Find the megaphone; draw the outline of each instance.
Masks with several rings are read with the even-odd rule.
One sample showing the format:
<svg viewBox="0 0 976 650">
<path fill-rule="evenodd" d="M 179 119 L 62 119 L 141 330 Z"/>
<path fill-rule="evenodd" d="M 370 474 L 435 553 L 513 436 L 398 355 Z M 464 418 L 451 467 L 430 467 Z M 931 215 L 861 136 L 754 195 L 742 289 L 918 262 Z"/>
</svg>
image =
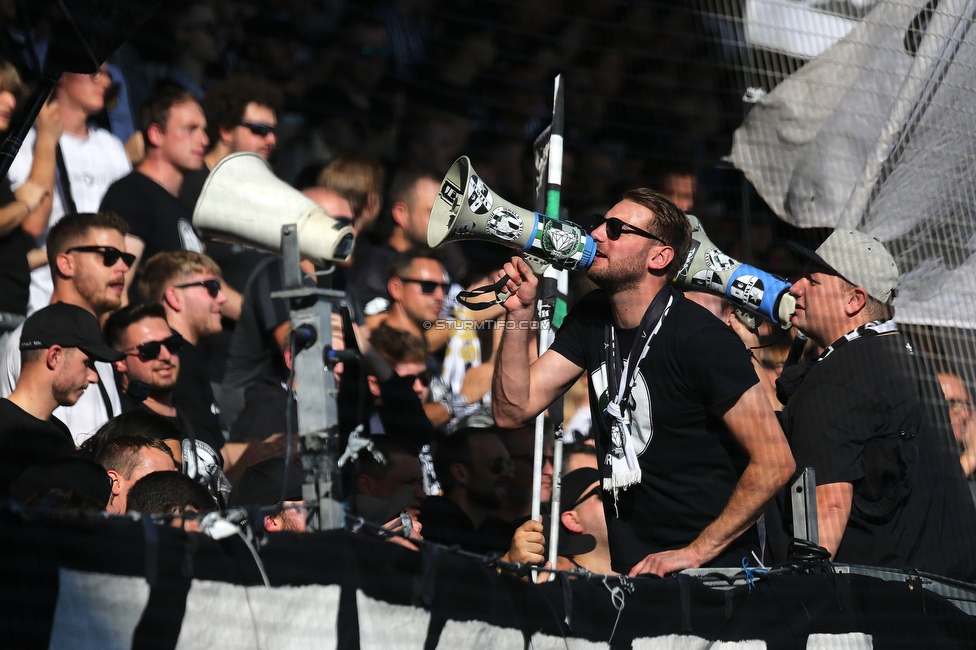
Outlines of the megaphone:
<svg viewBox="0 0 976 650">
<path fill-rule="evenodd" d="M 709 240 L 699 220 L 689 213 L 688 218 L 692 226 L 692 244 L 684 265 L 673 281 L 683 289 L 710 293 L 728 299 L 733 305 L 767 318 L 784 329 L 791 328 L 790 318 L 795 310 L 796 300 L 789 292 L 790 283 L 753 266 L 741 263 L 725 254 Z"/>
<path fill-rule="evenodd" d="M 255 153 L 243 152 L 229 155 L 218 162 L 208 176 L 195 206 L 192 225 L 201 234 L 215 239 L 236 241 L 274 252 L 281 252 L 281 226 L 297 223 L 299 250 L 302 256 L 320 265 L 329 261 L 345 261 L 353 253 L 354 233 L 349 221 L 333 219 L 317 204 L 275 176 L 266 160 Z"/>
<path fill-rule="evenodd" d="M 443 180 L 429 220 L 427 233 L 428 245 L 433 248 L 448 242 L 466 239 L 494 242 L 521 251 L 536 273 L 542 272 L 549 265 L 568 270 L 585 270 L 591 265 L 596 251 L 596 244 L 582 228 L 570 222 L 559 221 L 514 205 L 495 194 L 476 173 L 467 157 L 463 156 L 456 160 Z"/>
</svg>

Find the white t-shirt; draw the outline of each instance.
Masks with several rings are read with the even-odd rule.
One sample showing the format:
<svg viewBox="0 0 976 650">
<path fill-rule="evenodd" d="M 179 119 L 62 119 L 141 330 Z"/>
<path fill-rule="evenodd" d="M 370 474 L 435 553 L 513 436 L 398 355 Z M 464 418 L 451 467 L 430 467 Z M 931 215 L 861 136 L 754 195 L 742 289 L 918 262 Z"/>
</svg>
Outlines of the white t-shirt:
<svg viewBox="0 0 976 650">
<path fill-rule="evenodd" d="M 91 124 L 88 137 L 84 138 L 64 132 L 59 140 L 70 182 L 72 196 L 78 212 L 97 212 L 104 194 L 112 183 L 131 172 L 131 167 L 122 142 L 109 132 Z M 28 315 L 49 304 L 53 288 L 49 267 L 46 265 L 32 271 Z M 8 177 L 14 190 L 25 182 L 31 171 L 36 131 L 31 129 L 11 166 Z M 37 242 L 38 246 L 44 247 L 48 229 L 60 220 L 66 212 L 60 188 L 56 188 L 53 198 L 52 208 L 47 228 Z"/>
<path fill-rule="evenodd" d="M 89 385 L 77 403 L 71 407 L 59 406 L 54 410 L 53 415 L 63 422 L 69 429 L 76 445 L 80 445 L 91 436 L 112 417 L 121 413 L 121 406 L 112 366 L 109 362 L 96 362 L 95 367 L 112 405 L 113 413 L 108 414 L 102 393 L 97 383 Z M 23 325 L 12 331 L 0 358 L 0 397 L 9 397 L 15 387 L 21 371 L 21 357 L 19 346 Z"/>
</svg>

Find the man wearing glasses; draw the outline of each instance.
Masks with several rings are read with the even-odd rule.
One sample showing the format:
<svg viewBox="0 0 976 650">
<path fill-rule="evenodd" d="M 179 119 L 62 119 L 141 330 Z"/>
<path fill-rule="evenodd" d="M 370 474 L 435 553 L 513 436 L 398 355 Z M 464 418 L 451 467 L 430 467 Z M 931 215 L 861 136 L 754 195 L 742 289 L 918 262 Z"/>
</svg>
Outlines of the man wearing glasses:
<svg viewBox="0 0 976 650">
<path fill-rule="evenodd" d="M 518 427 L 536 416 L 586 372 L 589 379 L 589 397 L 602 478 L 603 496 L 613 567 L 617 572 L 665 574 L 697 566 L 737 566 L 754 551 L 759 555 L 762 542 L 756 524 L 767 502 L 789 479 L 795 467 L 787 441 L 752 369 L 748 352 L 730 329 L 673 288 L 671 281 L 686 259 L 691 245 L 690 225 L 684 213 L 656 191 L 632 190 L 605 215 L 596 218 L 592 234 L 598 249 L 588 276 L 602 289 L 585 296 L 566 319 L 549 351 L 533 361 L 530 328 L 505 327 L 496 363 L 492 392 L 494 420 L 502 427 Z M 508 274 L 507 321 L 530 323 L 534 318 L 538 280 L 521 258 L 513 258 L 495 278 Z"/>
<path fill-rule="evenodd" d="M 434 452 L 434 464 L 437 477 L 443 489 L 443 496 L 430 496 L 422 501 L 420 517 L 425 539 L 448 545 L 458 544 L 463 549 L 478 553 L 509 550 L 515 526 L 488 513 L 493 510 L 504 507 L 507 497 L 507 483 L 512 480 L 512 462 L 504 445 L 493 429 L 461 428 L 452 435 L 440 438 Z"/>
<path fill-rule="evenodd" d="M 62 302 L 83 308 L 99 319 L 120 307 L 125 273 L 133 262 L 133 256 L 125 251 L 125 238 L 128 228 L 126 223 L 113 214 L 68 214 L 52 227 L 48 235 L 48 258 L 54 283 L 53 303 Z M 111 364 L 98 362 L 94 365 L 99 377 L 72 406 L 59 406 L 54 413 L 70 430 L 76 445 L 80 445 L 111 417 L 122 413 Z M 3 354 L 0 376 L 0 396 L 7 396 L 14 390 L 21 372 L 20 338 L 21 327 L 12 332 Z"/>
<path fill-rule="evenodd" d="M 130 398 L 127 409 L 144 408 L 169 420 L 180 432 L 181 440 L 170 447 L 185 473 L 202 483 L 219 482 L 223 477 L 220 471 L 223 464 L 222 449 L 224 441 L 218 430 L 216 436 L 192 416 L 179 401 L 175 393 L 181 373 L 181 356 L 186 345 L 184 338 L 167 324 L 166 313 L 161 304 L 143 303 L 128 306 L 113 314 L 106 323 L 106 340 L 125 357 L 114 364 Z M 225 489 L 229 494 L 229 483 Z"/>
</svg>

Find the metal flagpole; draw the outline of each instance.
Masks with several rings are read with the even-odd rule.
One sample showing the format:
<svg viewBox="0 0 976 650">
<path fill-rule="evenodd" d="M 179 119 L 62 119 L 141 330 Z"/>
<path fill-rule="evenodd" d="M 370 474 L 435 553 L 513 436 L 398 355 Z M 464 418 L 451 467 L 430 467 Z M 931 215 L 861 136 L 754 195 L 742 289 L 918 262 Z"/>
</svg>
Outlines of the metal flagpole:
<svg viewBox="0 0 976 650">
<path fill-rule="evenodd" d="M 559 219 L 560 208 L 563 147 L 564 106 L 562 79 L 558 74 L 554 82 L 553 119 L 549 130 L 548 147 L 536 147 L 537 153 L 543 149 L 542 163 L 537 155 L 537 173 L 540 177 L 547 165 L 548 171 L 545 186 L 545 214 L 554 219 Z M 543 354 L 552 343 L 555 327 L 561 324 L 566 308 L 565 298 L 568 288 L 568 271 L 557 270 L 550 266 L 543 274 L 537 306 L 539 329 L 539 356 Z M 553 463 L 554 467 L 553 488 L 551 499 L 551 526 L 549 536 L 549 560 L 555 568 L 558 554 L 560 475 L 562 452 L 561 436 L 562 418 L 562 396 L 549 409 L 550 419 L 556 428 Z M 532 517 L 539 521 L 541 513 L 541 487 L 545 430 L 543 413 L 536 419 L 534 461 Z M 537 183 L 537 204 L 541 204 L 542 182 Z"/>
</svg>

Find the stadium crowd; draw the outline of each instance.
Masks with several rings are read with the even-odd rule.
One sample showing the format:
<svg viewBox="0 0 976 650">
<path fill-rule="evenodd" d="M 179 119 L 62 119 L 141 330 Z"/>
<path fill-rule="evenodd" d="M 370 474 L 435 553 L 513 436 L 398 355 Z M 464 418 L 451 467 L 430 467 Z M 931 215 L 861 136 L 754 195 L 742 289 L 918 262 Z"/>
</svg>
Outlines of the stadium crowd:
<svg viewBox="0 0 976 650">
<path fill-rule="evenodd" d="M 482 179 L 502 197 L 526 196 L 525 136 L 543 125 L 538 81 L 554 69 L 587 56 L 601 3 L 578 21 L 555 21 L 561 46 L 533 53 L 539 65 L 507 70 L 494 51 L 511 46 L 500 35 L 469 30 L 456 12 L 434 20 L 422 1 L 379 3 L 374 10 L 331 13 L 313 3 L 294 3 L 304 25 L 246 2 L 198 2 L 174 9 L 159 41 L 127 46 L 92 74 L 64 73 L 0 187 L 0 494 L 29 506 L 162 515 L 193 532 L 200 513 L 263 506 L 263 521 L 239 522 L 272 531 L 305 532 L 296 404 L 323 398 L 295 382 L 293 334 L 288 302 L 270 296 L 286 284 L 280 255 L 200 238 L 192 214 L 211 170 L 229 155 L 247 151 L 273 162 L 277 175 L 357 233 L 351 261 L 337 264 L 329 282 L 350 297 L 334 311 L 332 348 L 358 351 L 357 360 L 334 364 L 340 448 L 349 450 L 340 489 L 351 526 L 383 526 L 402 545 L 433 541 L 519 563 L 546 564 L 546 526 L 532 518 L 534 462 L 542 463 L 541 502 L 550 503 L 556 474 L 561 476 L 560 518 L 559 570 L 665 575 L 688 567 L 775 563 L 788 559 L 792 521 L 784 489 L 800 468 L 815 467 L 821 544 L 835 561 L 922 570 L 970 581 L 976 580 L 976 554 L 969 543 L 976 512 L 965 478 L 976 469 L 972 403 L 965 382 L 949 368 L 936 368 L 893 324 L 898 268 L 880 243 L 856 231 L 835 231 L 816 251 L 797 249 L 805 263 L 791 290 L 798 302 L 792 332 L 750 332 L 717 297 L 678 291 L 671 282 L 693 246 L 686 212 L 695 208 L 695 172 L 680 163 L 658 169 L 596 145 L 569 176 L 581 189 L 570 204 L 571 216 L 597 211 L 586 224 L 598 248 L 587 277 L 574 280 L 570 311 L 550 350 L 539 356 L 534 328 L 505 326 L 535 320 L 538 279 L 523 261 L 490 244 L 465 242 L 429 249 L 426 230 L 446 169 L 470 147 Z M 599 90 L 575 140 L 614 143 L 606 113 L 634 111 L 634 104 L 610 102 L 630 61 L 607 55 L 586 82 Z M 34 74 L 25 44 L 7 33 L 0 65 L 0 131 L 5 131 Z M 568 443 L 562 467 L 553 467 L 554 426 L 550 423 L 542 459 L 534 458 L 535 419 L 565 393 L 567 407 L 558 442 Z M 473 313 L 456 299 L 460 291 L 500 280 L 511 295 L 500 305 Z M 499 76 L 524 79 L 525 94 L 502 106 L 488 98 Z M 458 114 L 452 97 L 480 88 L 486 99 Z M 431 51 L 454 32 L 457 57 Z M 302 263 L 305 284 L 321 283 L 311 262 Z M 610 184 L 600 166 L 621 172 Z"/>
</svg>

